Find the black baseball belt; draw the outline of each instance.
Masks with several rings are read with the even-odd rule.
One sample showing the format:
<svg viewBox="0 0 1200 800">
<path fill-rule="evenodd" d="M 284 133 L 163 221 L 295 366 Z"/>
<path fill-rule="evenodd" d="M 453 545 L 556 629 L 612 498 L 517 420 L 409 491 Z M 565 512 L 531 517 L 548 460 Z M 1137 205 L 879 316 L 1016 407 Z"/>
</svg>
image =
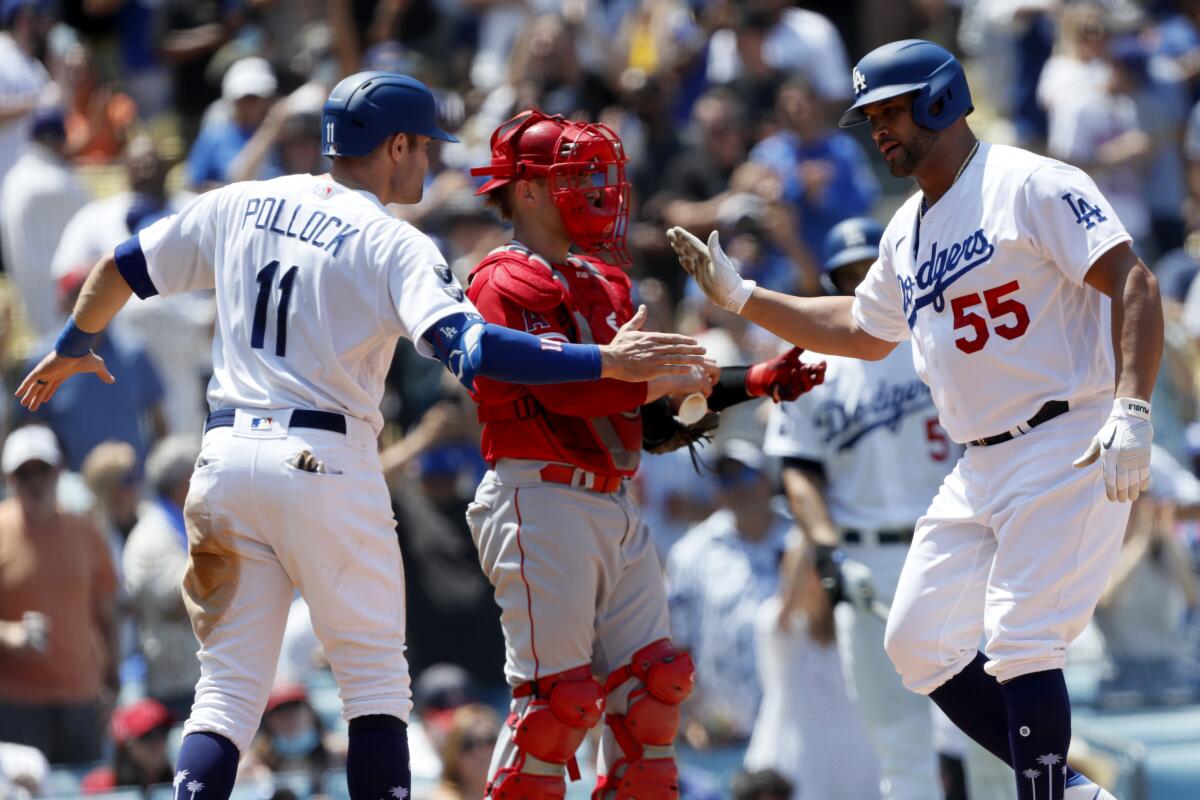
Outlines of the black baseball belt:
<svg viewBox="0 0 1200 800">
<path fill-rule="evenodd" d="M 1069 409 L 1069 402 L 1059 400 L 1052 400 L 1045 403 L 1034 416 L 1025 422 L 1020 424 L 1013 430 L 967 442 L 967 446 L 990 446 L 1009 441 L 1027 433 L 1032 429 L 1066 413 Z"/>
<path fill-rule="evenodd" d="M 907 544 L 912 542 L 914 534 L 913 528 L 902 528 L 896 529 L 878 530 L 874 532 L 873 538 L 876 543 L 880 545 Z M 872 535 L 855 529 L 844 529 L 841 534 L 843 543 L 848 544 L 860 544 L 870 542 Z"/>
<path fill-rule="evenodd" d="M 338 413 L 315 410 L 301 409 L 292 410 L 288 424 L 289 428 L 306 428 L 322 430 L 343 434 L 347 434 L 347 425 L 345 417 Z M 205 433 L 215 428 L 233 426 L 236 414 L 236 409 L 220 409 L 209 414 L 204 429 Z M 270 416 L 272 412 L 268 410 L 261 412 L 261 416 L 266 417 Z"/>
</svg>

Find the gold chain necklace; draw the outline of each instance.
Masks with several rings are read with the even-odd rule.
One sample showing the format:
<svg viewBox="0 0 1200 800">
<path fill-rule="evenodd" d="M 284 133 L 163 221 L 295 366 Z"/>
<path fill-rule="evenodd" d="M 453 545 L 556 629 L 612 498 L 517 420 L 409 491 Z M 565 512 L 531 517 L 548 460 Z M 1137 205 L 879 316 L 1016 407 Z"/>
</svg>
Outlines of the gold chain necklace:
<svg viewBox="0 0 1200 800">
<path fill-rule="evenodd" d="M 968 154 L 956 173 L 947 192 L 956 184 L 975 155 L 981 142 L 977 139 Z M 920 208 L 920 217 L 923 217 L 927 210 L 926 200 L 923 194 L 921 201 Z"/>
</svg>

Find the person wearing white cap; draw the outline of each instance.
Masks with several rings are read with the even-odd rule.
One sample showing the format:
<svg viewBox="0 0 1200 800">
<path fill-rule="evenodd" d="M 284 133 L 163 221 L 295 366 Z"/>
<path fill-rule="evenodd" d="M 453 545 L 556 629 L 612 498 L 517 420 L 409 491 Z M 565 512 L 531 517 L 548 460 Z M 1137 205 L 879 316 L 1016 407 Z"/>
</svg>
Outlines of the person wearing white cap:
<svg viewBox="0 0 1200 800">
<path fill-rule="evenodd" d="M 269 63 L 261 57 L 246 57 L 235 62 L 227 69 L 222 81 L 222 101 L 229 106 L 229 118 L 209 120 L 203 127 L 188 156 L 188 179 L 191 186 L 201 191 L 229 182 L 229 166 L 263 123 L 277 90 L 277 81 Z M 281 175 L 278 165 L 267 162 L 256 178 L 269 178 Z"/>
<path fill-rule="evenodd" d="M 108 545 L 91 520 L 59 510 L 54 494 L 63 457 L 51 429 L 32 424 L 11 432 L 0 454 L 0 462 L 10 493 L 0 504 L 0 740 L 38 747 L 52 763 L 94 761 L 100 756 L 100 709 L 105 698 L 114 697 L 119 688 L 115 615 L 116 577 Z"/>
</svg>

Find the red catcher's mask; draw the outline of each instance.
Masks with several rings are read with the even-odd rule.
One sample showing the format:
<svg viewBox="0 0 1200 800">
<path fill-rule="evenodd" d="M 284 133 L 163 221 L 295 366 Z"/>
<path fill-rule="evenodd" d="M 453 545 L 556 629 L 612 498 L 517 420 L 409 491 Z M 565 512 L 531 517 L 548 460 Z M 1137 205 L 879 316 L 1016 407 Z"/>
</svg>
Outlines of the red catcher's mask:
<svg viewBox="0 0 1200 800">
<path fill-rule="evenodd" d="M 477 196 L 487 194 L 517 179 L 545 178 L 553 202 L 560 212 L 566 231 L 573 244 L 588 253 L 599 255 L 611 254 L 620 264 L 627 264 L 626 240 L 629 209 L 629 185 L 626 180 L 624 166 L 627 160 L 619 137 L 606 125 L 571 121 L 561 116 L 549 116 L 535 109 L 521 113 L 498 127 L 491 137 L 492 159 L 488 166 L 470 169 L 471 174 L 490 176 L 489 180 L 475 192 Z"/>
</svg>

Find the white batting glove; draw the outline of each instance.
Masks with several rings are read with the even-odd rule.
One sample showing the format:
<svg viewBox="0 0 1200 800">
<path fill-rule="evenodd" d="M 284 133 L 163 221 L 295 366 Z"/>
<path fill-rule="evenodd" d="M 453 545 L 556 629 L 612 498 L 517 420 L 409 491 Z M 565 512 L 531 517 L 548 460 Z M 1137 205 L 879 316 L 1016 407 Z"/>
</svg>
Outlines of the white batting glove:
<svg viewBox="0 0 1200 800">
<path fill-rule="evenodd" d="M 720 246 L 718 233 L 714 230 L 709 237 L 707 246 L 683 228 L 673 227 L 667 231 L 668 240 L 675 251 L 683 268 L 694 278 L 705 293 L 715 304 L 735 313 L 739 313 L 750 296 L 757 283 L 742 278 Z"/>
<path fill-rule="evenodd" d="M 1148 489 L 1150 478 L 1150 466 L 1153 429 L 1150 419 L 1151 406 L 1149 402 L 1131 398 L 1117 398 L 1109 417 L 1084 454 L 1072 463 L 1077 468 L 1088 466 L 1099 458 L 1103 471 L 1107 496 L 1110 501 L 1129 502 L 1136 500 L 1141 492 Z"/>
</svg>

